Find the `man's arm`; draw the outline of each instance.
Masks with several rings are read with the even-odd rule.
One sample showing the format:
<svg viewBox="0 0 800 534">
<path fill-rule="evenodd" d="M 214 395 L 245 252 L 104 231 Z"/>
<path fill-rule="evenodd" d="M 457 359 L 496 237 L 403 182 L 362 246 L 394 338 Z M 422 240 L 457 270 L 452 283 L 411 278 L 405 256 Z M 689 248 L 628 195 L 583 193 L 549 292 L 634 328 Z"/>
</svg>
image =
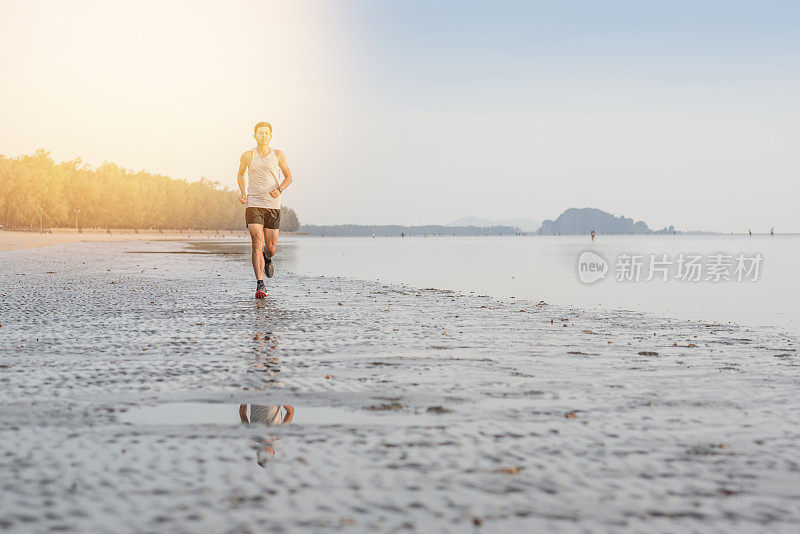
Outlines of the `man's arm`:
<svg viewBox="0 0 800 534">
<path fill-rule="evenodd" d="M 285 155 L 282 150 L 275 150 L 279 165 L 285 180 L 279 185 L 279 190 L 277 189 L 270 191 L 270 195 L 274 198 L 277 198 L 293 181 L 291 172 L 288 165 Z"/>
<path fill-rule="evenodd" d="M 237 181 L 239 186 L 240 192 L 240 203 L 244 205 L 247 201 L 247 195 L 245 191 L 245 172 L 250 162 L 249 161 L 248 154 L 252 154 L 250 151 L 242 153 L 240 159 L 240 163 L 237 176 Z"/>
<path fill-rule="evenodd" d="M 295 411 L 293 406 L 291 405 L 283 405 L 283 408 L 286 409 L 286 415 L 281 423 L 286 424 L 291 423 Z"/>
<path fill-rule="evenodd" d="M 243 404 L 240 404 L 239 411 L 240 419 L 242 423 L 250 424 L 247 415 L 247 405 Z"/>
</svg>

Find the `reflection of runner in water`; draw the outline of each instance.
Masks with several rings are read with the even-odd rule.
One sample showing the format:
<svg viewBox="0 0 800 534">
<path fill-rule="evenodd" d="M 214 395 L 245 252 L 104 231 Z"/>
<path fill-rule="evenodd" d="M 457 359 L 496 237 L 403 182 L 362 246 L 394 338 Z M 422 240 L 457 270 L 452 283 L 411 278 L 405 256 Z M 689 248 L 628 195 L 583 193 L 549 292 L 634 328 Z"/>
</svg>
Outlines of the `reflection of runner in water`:
<svg viewBox="0 0 800 534">
<path fill-rule="evenodd" d="M 250 405 L 250 416 L 248 421 L 247 409 L 247 405 L 241 404 L 239 408 L 240 419 L 242 423 L 263 423 L 270 426 L 280 424 L 287 424 L 292 421 L 294 413 L 294 407 L 290 405 Z M 281 406 L 286 410 L 285 415 L 281 410 Z"/>
<path fill-rule="evenodd" d="M 241 404 L 239 408 L 239 414 L 241 422 L 246 424 L 255 423 L 265 424 L 271 426 L 291 423 L 294 413 L 294 407 L 290 405 L 250 405 L 250 418 L 248 420 L 247 405 Z M 278 438 L 260 438 L 255 440 L 256 448 L 257 463 L 262 467 L 275 456 L 275 445 Z M 281 408 L 285 409 L 285 413 L 282 412 Z"/>
</svg>

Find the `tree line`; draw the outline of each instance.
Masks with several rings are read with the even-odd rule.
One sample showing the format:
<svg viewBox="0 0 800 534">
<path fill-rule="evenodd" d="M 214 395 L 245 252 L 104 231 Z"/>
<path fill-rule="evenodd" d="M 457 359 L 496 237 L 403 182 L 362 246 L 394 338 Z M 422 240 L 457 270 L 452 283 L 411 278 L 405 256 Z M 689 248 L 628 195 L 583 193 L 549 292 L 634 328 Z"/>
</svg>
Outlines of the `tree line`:
<svg viewBox="0 0 800 534">
<path fill-rule="evenodd" d="M 239 193 L 205 177 L 193 183 L 143 171 L 134 172 L 109 162 L 95 168 L 83 163 L 80 158 L 56 164 L 47 150 L 39 149 L 33 154 L 16 157 L 0 156 L 0 219 L 5 228 L 18 229 L 34 229 L 55 227 L 159 229 L 245 230 L 244 209 L 239 202 Z M 291 208 L 283 207 L 281 215 L 281 230 L 295 231 L 300 227 L 297 215 Z"/>
</svg>

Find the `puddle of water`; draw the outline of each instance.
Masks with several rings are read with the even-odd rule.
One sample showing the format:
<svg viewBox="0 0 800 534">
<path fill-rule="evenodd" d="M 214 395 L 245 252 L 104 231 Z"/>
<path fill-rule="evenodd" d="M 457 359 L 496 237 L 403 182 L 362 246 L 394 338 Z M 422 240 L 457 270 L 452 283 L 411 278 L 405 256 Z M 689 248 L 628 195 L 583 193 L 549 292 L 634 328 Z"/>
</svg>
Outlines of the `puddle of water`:
<svg viewBox="0 0 800 534">
<path fill-rule="evenodd" d="M 240 405 L 223 403 L 182 402 L 180 403 L 167 403 L 155 406 L 138 406 L 119 413 L 118 419 L 124 423 L 144 425 L 240 425 L 241 421 L 239 413 Z M 303 425 L 348 425 L 352 426 L 373 425 L 419 425 L 432 422 L 420 415 L 409 414 L 408 412 L 384 412 L 378 413 L 354 411 L 331 407 L 295 407 L 294 417 L 290 424 Z M 252 411 L 248 405 L 248 415 Z"/>
</svg>

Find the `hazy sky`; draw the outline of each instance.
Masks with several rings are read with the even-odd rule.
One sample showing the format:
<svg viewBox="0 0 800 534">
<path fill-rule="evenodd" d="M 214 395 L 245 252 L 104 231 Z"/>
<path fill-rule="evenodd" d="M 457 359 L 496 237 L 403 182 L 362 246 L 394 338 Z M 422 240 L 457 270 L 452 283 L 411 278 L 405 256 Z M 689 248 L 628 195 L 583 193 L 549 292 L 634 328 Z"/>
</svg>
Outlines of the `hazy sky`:
<svg viewBox="0 0 800 534">
<path fill-rule="evenodd" d="M 129 168 L 191 180 L 206 176 L 234 189 L 239 153 L 254 145 L 252 126 L 262 119 L 274 123 L 273 145 L 285 151 L 296 180 L 284 198 L 306 223 L 443 224 L 460 217 L 552 219 L 568 207 L 594 207 L 648 222 L 649 226 L 728 231 L 800 231 L 797 211 L 800 133 L 800 2 L 673 1 L 500 2 L 208 2 L 0 1 L 0 154 L 17 155 L 45 147 L 57 161 L 78 157 L 95 166 L 108 159 Z"/>
</svg>

